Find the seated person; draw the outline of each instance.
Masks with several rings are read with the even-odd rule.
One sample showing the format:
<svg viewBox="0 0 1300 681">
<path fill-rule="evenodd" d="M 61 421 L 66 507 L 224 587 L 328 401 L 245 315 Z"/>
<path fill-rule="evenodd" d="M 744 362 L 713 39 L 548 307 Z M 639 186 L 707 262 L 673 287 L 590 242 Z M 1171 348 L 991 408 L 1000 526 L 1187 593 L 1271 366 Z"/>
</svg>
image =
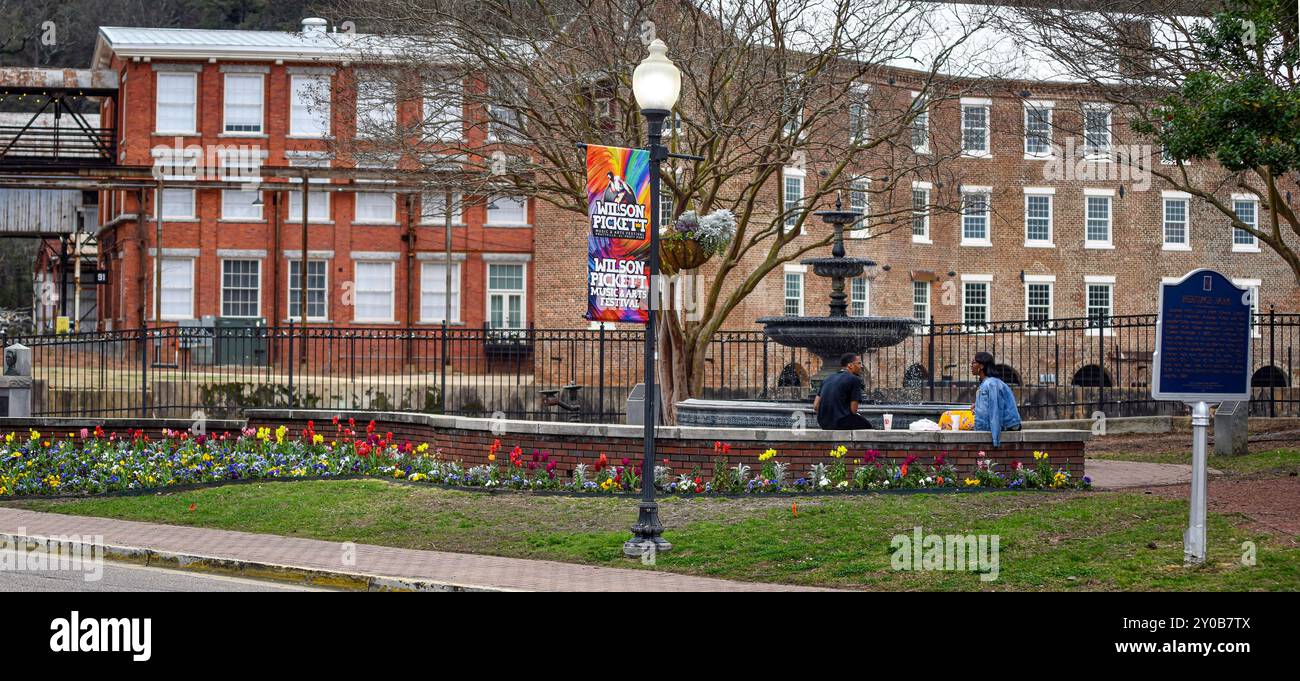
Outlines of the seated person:
<svg viewBox="0 0 1300 681">
<path fill-rule="evenodd" d="M 862 365 L 860 356 L 854 353 L 846 353 L 839 359 L 843 369 L 824 380 L 813 403 L 819 426 L 824 430 L 839 430 L 872 429 L 872 425 L 858 413 L 859 403 L 865 390 L 865 384 L 861 377 Z"/>
<path fill-rule="evenodd" d="M 1015 396 L 1007 384 L 1000 379 L 988 375 L 994 364 L 993 356 L 986 352 L 977 352 L 971 363 L 971 371 L 980 381 L 974 406 L 972 408 L 974 415 L 974 430 L 991 432 L 993 446 L 1000 446 L 1000 431 L 1018 431 L 1021 427 L 1021 421 L 1016 404 Z"/>
</svg>

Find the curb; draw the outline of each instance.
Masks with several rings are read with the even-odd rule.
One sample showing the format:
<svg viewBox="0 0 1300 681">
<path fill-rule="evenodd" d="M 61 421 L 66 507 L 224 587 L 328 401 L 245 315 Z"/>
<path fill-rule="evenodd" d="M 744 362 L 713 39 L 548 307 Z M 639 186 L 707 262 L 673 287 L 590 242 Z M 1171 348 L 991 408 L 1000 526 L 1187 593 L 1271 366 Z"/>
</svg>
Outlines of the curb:
<svg viewBox="0 0 1300 681">
<path fill-rule="evenodd" d="M 297 566 L 157 550 L 148 548 L 95 544 L 91 548 L 98 548 L 103 559 L 143 566 L 271 581 L 347 591 L 382 592 L 512 592 L 521 590 L 444 581 L 326 570 Z M 83 551 L 84 543 L 64 538 L 0 532 L 0 546 L 14 547 L 44 544 L 49 551 L 62 553 L 65 548 L 71 553 Z"/>
</svg>

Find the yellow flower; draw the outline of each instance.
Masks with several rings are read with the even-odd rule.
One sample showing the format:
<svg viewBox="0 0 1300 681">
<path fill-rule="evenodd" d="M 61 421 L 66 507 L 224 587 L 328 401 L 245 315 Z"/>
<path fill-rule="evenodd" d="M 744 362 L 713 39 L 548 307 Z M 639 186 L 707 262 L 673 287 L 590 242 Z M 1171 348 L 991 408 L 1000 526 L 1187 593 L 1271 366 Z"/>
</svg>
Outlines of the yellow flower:
<svg viewBox="0 0 1300 681">
<path fill-rule="evenodd" d="M 7 444 L 11 444 L 14 439 L 15 435 L 16 434 L 11 432 L 5 436 L 5 443 Z"/>
<path fill-rule="evenodd" d="M 769 448 L 758 457 L 758 459 L 760 462 L 769 460 L 777 456 L 777 452 L 774 448 Z"/>
<path fill-rule="evenodd" d="M 429 445 L 426 443 L 422 443 L 415 449 L 418 453 L 422 454 L 426 453 L 429 449 Z"/>
<path fill-rule="evenodd" d="M 394 471 L 394 478 L 401 478 L 405 477 L 405 471 L 399 468 Z"/>
<path fill-rule="evenodd" d="M 415 473 L 410 476 L 409 480 L 414 481 L 420 481 L 425 479 L 427 477 L 420 473 Z"/>
<path fill-rule="evenodd" d="M 1054 473 L 1052 485 L 1054 487 L 1060 487 L 1065 485 L 1069 476 L 1061 472 Z"/>
<path fill-rule="evenodd" d="M 964 482 L 966 486 L 979 486 L 980 482 L 978 479 L 972 478 L 966 478 Z"/>
<path fill-rule="evenodd" d="M 319 445 L 323 443 L 324 439 L 322 435 L 318 434 L 314 434 L 311 442 L 315 445 Z"/>
<path fill-rule="evenodd" d="M 41 435 L 39 432 L 33 429 L 34 430 L 30 430 L 29 438 L 32 442 L 40 439 Z"/>
<path fill-rule="evenodd" d="M 832 458 L 843 458 L 847 453 L 847 449 L 844 445 L 840 445 L 830 451 L 829 454 Z"/>
<path fill-rule="evenodd" d="M 283 444 L 286 435 L 288 431 L 287 427 L 282 425 L 276 429 L 275 434 L 277 444 Z"/>
<path fill-rule="evenodd" d="M 209 454 L 205 453 L 202 457 L 202 461 L 207 462 L 213 461 L 212 460 L 212 456 Z"/>
</svg>

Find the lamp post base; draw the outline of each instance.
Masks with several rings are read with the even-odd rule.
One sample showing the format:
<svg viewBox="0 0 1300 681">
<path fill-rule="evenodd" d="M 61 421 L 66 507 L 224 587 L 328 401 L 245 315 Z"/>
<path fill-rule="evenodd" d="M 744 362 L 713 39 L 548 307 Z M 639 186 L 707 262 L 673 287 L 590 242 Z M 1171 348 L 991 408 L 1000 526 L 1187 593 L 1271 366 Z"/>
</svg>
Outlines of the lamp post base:
<svg viewBox="0 0 1300 681">
<path fill-rule="evenodd" d="M 656 554 L 671 551 L 673 545 L 662 538 L 663 526 L 658 517 L 658 505 L 654 502 L 642 502 L 639 506 L 639 517 L 637 523 L 632 526 L 633 537 L 626 541 L 623 546 L 623 553 L 625 557 L 634 558 L 641 558 L 646 562 L 652 562 Z"/>
</svg>

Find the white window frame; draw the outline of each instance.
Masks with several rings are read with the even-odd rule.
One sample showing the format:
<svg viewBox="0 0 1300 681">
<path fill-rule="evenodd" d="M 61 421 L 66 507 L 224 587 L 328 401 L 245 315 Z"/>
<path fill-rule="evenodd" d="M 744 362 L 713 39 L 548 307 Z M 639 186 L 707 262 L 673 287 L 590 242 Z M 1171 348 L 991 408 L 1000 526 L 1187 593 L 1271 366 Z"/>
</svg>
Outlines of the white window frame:
<svg viewBox="0 0 1300 681">
<path fill-rule="evenodd" d="M 1260 202 L 1258 197 L 1252 194 L 1233 194 L 1231 197 L 1234 214 L 1240 215 L 1237 210 L 1237 203 L 1248 202 L 1253 204 L 1253 223 L 1243 220 L 1246 224 L 1250 224 L 1259 230 L 1260 214 Z M 1230 234 L 1232 252 L 1243 253 L 1257 253 L 1261 252 L 1258 238 L 1254 234 L 1245 233 L 1251 238 L 1252 244 L 1238 243 L 1236 236 L 1238 228 L 1233 224 Z"/>
<path fill-rule="evenodd" d="M 1085 160 L 1096 162 L 1109 162 L 1113 160 L 1114 143 L 1113 120 L 1113 107 L 1107 104 L 1099 103 L 1084 103 L 1082 107 L 1083 141 L 1081 148 Z M 1088 114 L 1097 112 L 1104 112 L 1106 116 L 1105 129 L 1105 145 L 1098 150 L 1090 150 L 1088 139 L 1089 134 L 1088 121 Z"/>
<path fill-rule="evenodd" d="M 1054 317 L 1054 312 L 1055 275 L 1037 275 L 1025 274 L 1024 279 L 1024 312 L 1027 328 L 1024 335 L 1039 336 L 1051 336 L 1056 334 L 1052 329 L 1040 329 L 1036 330 L 1028 328 L 1030 319 L 1029 309 L 1030 305 L 1030 297 L 1029 293 L 1031 285 L 1046 285 L 1048 289 L 1047 320 L 1050 322 Z"/>
<path fill-rule="evenodd" d="M 445 206 L 442 214 L 435 214 L 430 212 L 431 206 L 435 203 L 434 199 L 446 203 L 446 191 L 435 190 L 422 193 L 420 197 L 420 224 L 425 226 L 440 227 L 445 227 L 446 221 Z M 462 192 L 452 192 L 452 204 L 451 208 L 455 211 L 452 216 L 452 227 L 465 227 L 465 207 Z"/>
<path fill-rule="evenodd" d="M 1053 135 L 1053 122 L 1055 102 L 1043 100 L 1027 100 L 1024 104 L 1023 116 L 1024 124 L 1024 137 L 1023 146 L 1024 158 L 1028 160 L 1036 160 L 1049 159 L 1054 156 Z M 1039 152 L 1030 151 L 1030 115 L 1032 110 L 1041 110 L 1045 112 L 1047 128 L 1046 133 L 1046 150 Z"/>
<path fill-rule="evenodd" d="M 289 138 L 327 139 L 331 135 L 332 125 L 332 76 L 324 74 L 295 74 L 290 76 L 290 87 Z M 320 101 L 306 95 L 314 93 L 316 89 L 322 89 Z"/>
<path fill-rule="evenodd" d="M 1083 213 L 1084 223 L 1084 249 L 1114 249 L 1114 205 L 1115 190 L 1107 188 L 1084 188 L 1084 209 Z M 1106 219 L 1107 237 L 1105 241 L 1089 239 L 1089 206 L 1091 198 L 1105 198 L 1107 207 Z"/>
<path fill-rule="evenodd" d="M 528 283 L 528 262 L 488 262 L 485 271 L 485 318 L 490 327 L 494 330 L 515 331 L 526 330 L 528 326 Z M 520 296 L 520 325 L 516 327 L 491 327 L 491 302 L 494 295 L 503 295 L 502 316 L 503 322 L 508 321 L 508 301 L 510 296 Z M 521 270 L 521 289 L 493 289 L 491 282 L 491 269 L 498 266 L 519 266 Z"/>
<path fill-rule="evenodd" d="M 854 83 L 850 85 L 849 102 L 849 142 L 852 146 L 870 140 L 870 128 L 869 124 L 870 108 L 868 98 L 871 89 L 868 85 L 860 83 Z M 856 115 L 858 127 L 854 126 L 855 119 L 854 108 L 859 108 L 860 112 Z"/>
<path fill-rule="evenodd" d="M 161 211 L 161 216 L 164 222 L 190 222 L 197 221 L 196 204 L 196 190 L 188 188 L 178 188 L 164 187 L 161 201 L 157 201 L 158 191 L 154 190 L 155 200 L 155 218 L 159 217 L 157 211 Z M 168 213 L 168 207 L 174 204 L 167 198 L 169 194 L 173 196 L 184 195 L 188 197 L 184 203 L 186 210 L 181 213 Z"/>
<path fill-rule="evenodd" d="M 260 73 L 225 73 L 223 81 L 223 103 L 222 136 L 237 136 L 262 137 L 266 136 L 265 96 L 265 75 Z M 231 106 L 245 106 L 251 108 L 252 104 L 240 103 L 232 103 L 231 99 L 232 87 L 232 82 L 248 81 L 257 80 L 257 119 L 256 130 L 231 130 Z"/>
<path fill-rule="evenodd" d="M 1114 336 L 1114 328 L 1112 320 L 1114 316 L 1116 284 L 1116 277 L 1112 275 L 1084 275 L 1084 320 L 1092 319 L 1089 313 L 1090 305 L 1090 288 L 1094 286 L 1105 286 L 1109 289 L 1108 309 L 1106 316 L 1106 326 L 1100 329 L 1092 326 L 1086 321 L 1085 335 L 1090 336 L 1098 336 L 1098 331 L 1102 331 L 1105 336 Z"/>
<path fill-rule="evenodd" d="M 964 186 L 961 191 L 961 205 L 959 225 L 960 233 L 959 246 L 982 247 L 991 247 L 991 237 L 992 187 L 972 186 Z M 985 196 L 985 204 L 983 217 L 984 221 L 984 237 L 967 237 L 966 232 L 966 221 L 968 217 L 966 210 L 967 209 L 966 196 L 981 194 Z"/>
<path fill-rule="evenodd" d="M 782 100 L 789 100 L 796 107 L 789 119 L 783 123 L 782 137 L 804 137 L 800 131 L 803 126 L 806 102 L 803 98 L 800 91 L 802 87 L 803 74 L 793 74 L 789 76 L 790 82 L 787 89 L 782 95 Z M 786 101 L 781 101 L 780 106 L 780 112 L 782 116 L 786 116 Z"/>
<path fill-rule="evenodd" d="M 785 167 L 782 172 L 780 200 L 780 210 L 784 215 L 783 222 L 785 227 L 792 228 L 798 223 L 799 212 L 803 207 L 803 202 L 806 192 L 805 179 L 807 174 L 803 169 L 792 167 Z M 788 183 L 789 179 L 797 179 L 799 186 L 799 197 L 794 208 L 789 200 Z"/>
<path fill-rule="evenodd" d="M 991 112 L 992 100 L 987 98 L 968 98 L 962 97 L 960 101 L 960 136 L 961 156 L 971 158 L 991 158 Z M 984 142 L 982 150 L 966 149 L 967 115 L 967 109 L 982 108 L 984 113 L 983 138 Z"/>
<path fill-rule="evenodd" d="M 166 321 L 190 320 L 195 318 L 194 313 L 195 275 L 196 259 L 191 257 L 172 257 L 162 256 L 160 266 L 162 281 L 154 281 L 154 297 L 161 296 L 161 290 L 188 290 L 188 306 L 184 315 L 168 313 L 165 303 L 159 299 L 156 308 L 151 305 L 150 314 L 152 315 L 155 309 L 161 313 L 161 320 Z M 188 286 L 184 287 L 166 285 L 169 264 L 185 263 L 188 274 Z"/>
<path fill-rule="evenodd" d="M 855 317 L 866 317 L 871 315 L 871 280 L 865 276 L 859 276 L 849 280 L 849 315 Z M 863 295 L 860 299 L 857 295 L 857 286 L 859 281 L 864 288 Z M 860 314 L 856 308 L 860 304 L 862 309 Z"/>
<path fill-rule="evenodd" d="M 308 195 L 308 224 L 332 224 L 332 192 L 327 190 L 312 190 L 309 186 Z M 295 205 L 295 201 L 301 201 L 301 188 L 296 186 L 301 183 L 301 178 L 289 178 L 289 183 L 296 185 L 293 189 L 287 192 L 286 209 L 288 213 L 286 223 L 291 224 L 301 224 L 301 205 Z M 288 162 L 290 167 L 325 168 L 331 167 L 331 161 L 326 158 L 300 156 L 296 158 L 290 158 Z M 324 216 L 313 215 L 312 208 L 312 200 L 316 197 L 324 197 Z M 328 185 L 332 182 L 327 178 L 309 178 L 308 184 Z"/>
<path fill-rule="evenodd" d="M 376 74 L 358 74 L 356 86 L 356 96 L 354 100 L 354 115 L 355 127 L 354 134 L 357 139 L 383 139 L 367 133 L 379 131 L 383 127 L 382 134 L 391 134 L 396 132 L 398 125 L 397 86 L 389 77 Z M 382 99 L 383 106 L 367 107 L 363 110 L 363 101 L 379 104 Z M 370 123 L 363 125 L 363 118 Z M 386 117 L 391 113 L 391 121 Z"/>
<path fill-rule="evenodd" d="M 1184 192 L 1164 190 L 1162 194 L 1161 210 L 1162 224 L 1162 251 L 1191 251 L 1190 239 L 1191 221 L 1191 194 Z M 1183 202 L 1184 213 L 1183 230 L 1183 242 L 1169 242 L 1168 222 L 1168 206 L 1170 202 Z"/>
<path fill-rule="evenodd" d="M 1024 247 L 1029 248 L 1054 248 L 1054 228 L 1055 188 L 1049 187 L 1025 187 L 1023 191 L 1024 195 Z M 1047 239 L 1034 239 L 1030 238 L 1029 223 L 1030 218 L 1029 211 L 1031 197 L 1046 198 L 1048 204 L 1047 227 Z"/>
<path fill-rule="evenodd" d="M 365 192 L 359 191 L 354 193 L 354 206 L 353 223 L 361 225 L 391 225 L 397 222 L 396 212 L 397 204 L 395 192 Z M 387 197 L 388 201 L 387 205 L 389 209 L 383 216 L 363 218 L 361 212 L 363 195 L 367 197 L 367 201 L 373 200 L 378 201 L 375 197 Z"/>
<path fill-rule="evenodd" d="M 261 192 L 241 189 L 222 189 L 221 193 L 222 199 L 221 222 L 265 222 L 265 200 Z M 243 216 L 231 215 L 228 210 L 234 205 L 228 199 L 236 195 L 242 195 L 255 197 L 246 205 L 256 209 L 256 215 Z M 263 205 L 253 205 L 252 201 L 256 201 L 259 197 L 263 199 Z"/>
<path fill-rule="evenodd" d="M 912 243 L 921 244 L 933 244 L 931 236 L 931 222 L 930 201 L 932 189 L 932 183 L 924 181 L 912 181 L 912 219 L 911 228 L 912 232 L 911 239 Z M 924 207 L 923 211 L 917 211 L 915 194 L 919 192 L 924 193 Z M 917 216 L 922 219 L 923 230 L 922 234 L 917 235 L 915 229 Z"/>
<path fill-rule="evenodd" d="M 156 71 L 155 76 L 155 127 L 154 134 L 161 135 L 197 135 L 198 73 L 188 72 Z M 166 128 L 162 126 L 163 114 L 163 106 L 178 107 L 184 106 L 184 102 L 164 102 L 163 89 L 164 80 L 170 81 L 174 79 L 185 79 L 189 81 L 189 118 L 187 127 Z"/>
<path fill-rule="evenodd" d="M 421 263 L 420 272 L 420 322 L 425 323 L 440 323 L 444 321 L 440 316 L 426 314 L 425 300 L 426 294 L 433 294 L 437 292 L 430 290 L 430 285 L 435 284 L 445 286 L 445 272 L 430 276 L 430 268 L 448 266 L 452 268 L 452 292 L 444 292 L 445 309 L 449 310 L 451 319 L 445 320 L 451 324 L 461 323 L 462 294 L 462 271 L 461 262 L 454 260 L 448 262 L 444 259 L 425 261 Z"/>
<path fill-rule="evenodd" d="M 962 297 L 961 306 L 961 322 L 963 332 L 972 333 L 986 333 L 990 331 L 992 300 L 991 302 L 993 274 L 961 274 L 960 279 Z M 985 320 L 981 328 L 968 324 L 966 312 L 968 303 L 967 298 L 967 284 L 983 284 L 985 298 L 984 307 L 984 316 Z"/>
<path fill-rule="evenodd" d="M 312 292 L 310 267 L 312 263 L 321 263 L 324 271 L 323 301 L 324 315 L 310 315 L 310 304 L 307 305 L 308 321 L 329 321 L 330 309 L 330 289 L 329 285 L 330 271 L 330 260 L 326 258 L 312 258 L 308 253 L 308 296 L 309 300 Z M 288 319 L 299 320 L 303 317 L 300 309 L 296 315 L 292 309 L 292 300 L 295 294 L 301 295 L 301 279 L 293 273 L 294 266 L 301 267 L 302 262 L 301 258 L 286 258 L 286 265 L 285 269 L 287 285 L 286 290 L 286 315 Z"/>
<path fill-rule="evenodd" d="M 253 319 L 261 317 L 261 311 L 263 282 L 262 273 L 262 258 L 235 257 L 219 258 L 220 265 L 219 276 L 219 316 L 229 318 Z M 257 298 L 255 314 L 250 315 L 225 315 L 225 308 L 227 289 L 225 285 L 225 267 L 227 262 L 251 262 L 256 263 L 256 288 Z"/>
<path fill-rule="evenodd" d="M 928 154 L 930 150 L 929 107 L 928 97 L 923 96 L 920 91 L 914 91 L 910 94 L 914 104 L 917 99 L 921 99 L 921 110 L 914 118 L 908 130 L 909 144 L 916 154 Z M 913 131 L 918 127 L 924 131 L 924 144 L 918 146 L 914 144 L 915 140 L 912 135 Z"/>
<path fill-rule="evenodd" d="M 521 196 L 505 196 L 489 199 L 485 205 L 485 226 L 490 227 L 526 227 L 531 226 L 528 217 L 529 202 L 527 197 Z M 506 219 L 493 219 L 493 212 L 491 207 L 495 202 L 501 200 L 509 200 L 518 203 L 522 205 L 522 220 Z"/>
<path fill-rule="evenodd" d="M 870 237 L 870 178 L 860 177 L 853 179 L 850 184 L 850 209 L 858 210 L 858 200 L 860 196 L 863 217 L 851 225 L 847 225 L 847 236 L 851 238 L 864 239 Z"/>
<path fill-rule="evenodd" d="M 1239 287 L 1248 288 L 1251 292 L 1251 329 L 1252 337 L 1259 338 L 1262 336 L 1261 325 L 1256 323 L 1257 318 L 1260 313 L 1261 302 L 1259 298 L 1262 280 L 1257 278 L 1233 278 L 1232 282 Z"/>
<path fill-rule="evenodd" d="M 364 323 L 391 323 L 395 321 L 395 302 L 396 294 L 395 279 L 396 263 L 392 260 L 375 260 L 359 259 L 354 261 L 354 275 L 353 322 Z M 387 288 L 389 309 L 385 317 L 361 317 L 361 307 L 358 303 L 360 297 L 363 292 L 361 280 L 359 274 L 363 266 L 387 266 L 389 275 Z M 365 292 L 371 292 L 368 288 Z"/>
<path fill-rule="evenodd" d="M 912 318 L 917 321 L 916 329 L 924 331 L 929 328 L 932 314 L 931 307 L 931 290 L 932 282 L 914 280 L 912 283 Z M 919 320 L 916 317 L 917 306 L 916 293 L 920 290 L 924 290 L 924 318 Z M 923 286 L 918 288 L 918 283 Z"/>
<path fill-rule="evenodd" d="M 788 303 L 794 299 L 789 296 L 790 285 L 792 276 L 797 280 L 798 296 L 797 300 L 798 310 L 794 315 L 799 316 L 804 316 L 805 285 L 807 266 L 803 265 L 794 265 L 786 264 L 784 268 L 784 275 L 782 281 L 782 302 L 781 315 L 786 316 L 793 314 L 788 311 Z"/>
<path fill-rule="evenodd" d="M 463 83 L 454 78 L 444 78 L 434 89 L 427 85 L 422 92 L 421 103 L 422 127 L 431 129 L 428 138 L 436 142 L 450 142 L 459 141 L 464 138 L 464 100 Z M 456 92 L 451 102 L 441 103 L 435 101 L 435 95 L 440 92 L 449 93 Z"/>
</svg>

